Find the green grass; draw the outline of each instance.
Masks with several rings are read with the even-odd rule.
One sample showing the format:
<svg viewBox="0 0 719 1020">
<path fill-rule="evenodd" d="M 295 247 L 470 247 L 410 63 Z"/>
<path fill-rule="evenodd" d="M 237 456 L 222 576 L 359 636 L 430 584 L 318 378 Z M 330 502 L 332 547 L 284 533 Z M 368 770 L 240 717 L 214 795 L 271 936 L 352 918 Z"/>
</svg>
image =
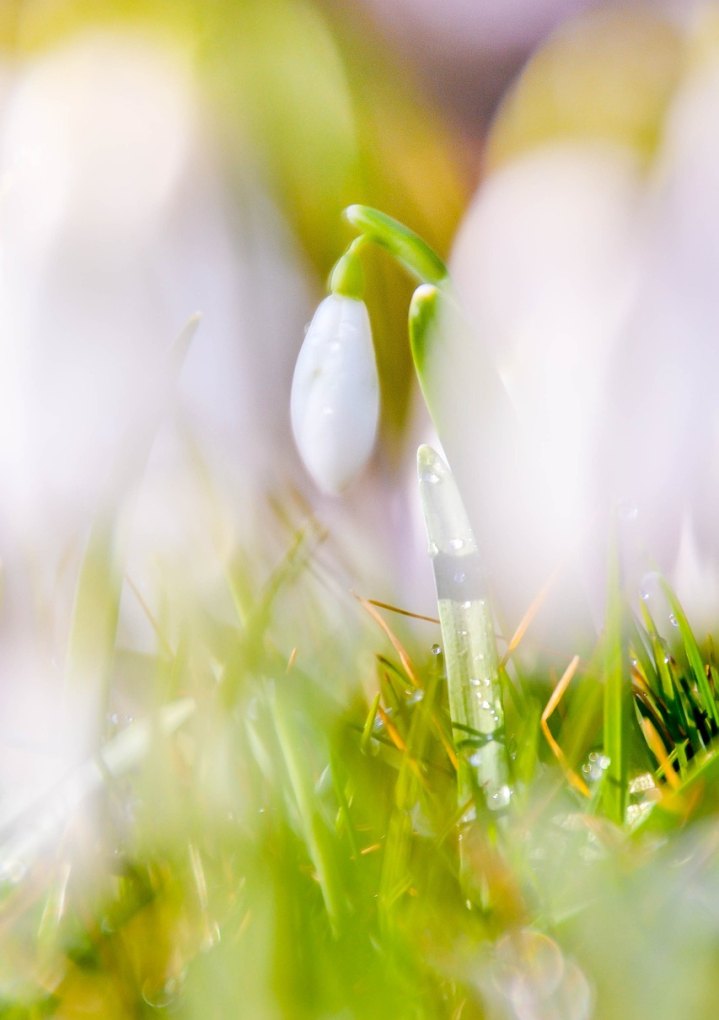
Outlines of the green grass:
<svg viewBox="0 0 719 1020">
<path fill-rule="evenodd" d="M 358 601 L 339 587 L 319 531 L 311 524 L 292 533 L 284 522 L 263 558 L 238 552 L 226 578 L 229 613 L 221 617 L 187 595 L 165 609 L 155 654 L 139 655 L 102 636 L 106 650 L 97 675 L 105 693 L 103 749 L 78 773 L 84 794 L 79 807 L 63 809 L 63 790 L 0 832 L 0 865 L 4 878 L 0 924 L 0 1016 L 361 1017 L 455 1018 L 508 1017 L 714 1017 L 718 993 L 719 905 L 716 668 L 711 647 L 698 643 L 671 591 L 666 594 L 676 623 L 671 644 L 659 633 L 647 602 L 634 614 L 614 591 L 607 628 L 592 659 L 580 662 L 546 720 L 555 748 L 542 733 L 542 715 L 560 674 L 526 675 L 519 649 L 495 660 L 502 700 L 509 800 L 498 818 L 487 810 L 481 770 L 458 794 L 457 730 L 452 727 L 446 670 L 452 655 L 438 624 Z M 77 601 L 75 628 L 109 602 L 86 597 Z M 106 596 L 116 590 L 113 571 L 97 569 L 92 583 Z M 114 706 L 132 702 L 134 721 L 116 717 Z M 92 545 L 82 584 L 102 559 Z"/>
</svg>

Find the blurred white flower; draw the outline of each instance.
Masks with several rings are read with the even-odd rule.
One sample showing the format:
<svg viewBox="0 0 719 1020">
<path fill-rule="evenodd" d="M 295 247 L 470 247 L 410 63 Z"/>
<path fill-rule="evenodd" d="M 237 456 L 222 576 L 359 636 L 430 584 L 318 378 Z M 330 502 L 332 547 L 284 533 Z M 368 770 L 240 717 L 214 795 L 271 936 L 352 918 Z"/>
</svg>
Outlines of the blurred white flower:
<svg viewBox="0 0 719 1020">
<path fill-rule="evenodd" d="M 716 270 L 719 259 L 719 142 L 711 128 L 719 99 L 719 61 L 716 56 L 694 66 L 677 91 L 665 121 L 661 148 L 645 190 L 646 232 L 639 285 L 624 326 L 621 342 L 612 359 L 606 389 L 606 412 L 613 425 L 610 439 L 599 446 L 599 485 L 636 508 L 633 540 L 636 576 L 655 565 L 670 578 L 695 627 L 716 629 L 719 616 L 719 423 L 715 383 L 719 375 L 719 311 Z"/>
<path fill-rule="evenodd" d="M 557 566 L 563 568 L 563 597 L 554 600 L 558 618 L 546 629 L 572 632 L 572 616 L 588 614 L 587 603 L 576 595 L 587 580 L 587 546 L 606 528 L 601 513 L 609 507 L 610 497 L 596 492 L 598 446 L 621 441 L 605 411 L 607 376 L 635 291 L 643 225 L 641 178 L 638 163 L 625 151 L 609 146 L 566 143 L 533 152 L 490 177 L 480 189 L 459 232 L 453 255 L 453 273 L 474 334 L 458 356 L 437 364 L 452 425 L 442 438 L 470 506 L 496 594 L 509 625 L 517 622 Z M 489 372 L 498 374 L 507 407 L 483 395 Z"/>
<path fill-rule="evenodd" d="M 283 399 L 272 399 L 289 388 L 292 367 L 286 343 L 306 317 L 304 289 L 287 232 L 255 177 L 235 178 L 243 201 L 232 204 L 222 184 L 196 82 L 184 53 L 153 33 L 85 31 L 12 66 L 0 83 L 0 546 L 3 598 L 0 616 L 0 801 L 11 786 L 21 796 L 50 782 L 92 742 L 98 721 L 92 694 L 99 678 L 91 675 L 79 704 L 62 704 L 72 604 L 88 529 L 100 513 L 124 524 L 115 533 L 119 563 L 151 606 L 164 571 L 164 593 L 180 599 L 190 590 L 216 596 L 236 531 L 252 525 L 242 518 L 256 493 L 282 469 L 277 452 L 287 448 L 290 427 Z M 192 313 L 204 315 L 177 382 L 170 370 L 167 353 Z M 138 603 L 123 599 L 124 636 L 136 646 Z"/>
<path fill-rule="evenodd" d="M 695 68 L 679 88 L 666 118 L 661 149 L 648 171 L 628 149 L 597 142 L 558 142 L 533 150 L 501 168 L 482 184 L 458 234 L 452 268 L 475 336 L 456 364 L 437 364 L 448 397 L 457 407 L 450 435 L 441 437 L 467 494 L 498 600 L 511 627 L 558 567 L 560 580 L 542 612 L 536 634 L 547 644 L 571 642 L 583 615 L 601 619 L 611 531 L 618 529 L 628 593 L 636 599 L 644 572 L 657 568 L 668 576 L 697 627 L 716 627 L 719 604 L 719 415 L 716 410 L 716 383 L 719 367 L 716 267 L 719 254 L 719 145 L 709 128 L 719 99 L 719 62 Z M 473 397 L 489 361 L 500 379 L 511 414 L 498 424 L 495 405 Z"/>
<path fill-rule="evenodd" d="M 309 327 L 297 360 L 291 391 L 291 421 L 296 444 L 305 466 L 320 490 L 329 494 L 338 494 L 357 476 L 369 459 L 375 442 L 379 410 L 378 375 L 367 308 L 361 300 L 332 293 L 320 303 Z"/>
<path fill-rule="evenodd" d="M 238 438 L 251 436 L 242 459 L 260 472 L 286 420 L 266 398 L 267 387 L 289 385 L 290 365 L 280 346 L 302 318 L 304 301 L 278 216 L 255 181 L 246 182 L 251 203 L 231 220 L 191 71 L 182 54 L 151 36 L 87 31 L 19 68 L 0 117 L 0 165 L 5 186 L 0 207 L 0 470 L 6 513 L 9 500 L 15 517 L 5 528 L 24 528 L 31 544 L 43 538 L 48 511 L 53 515 L 53 547 L 62 531 L 72 537 L 103 501 L 111 505 L 123 496 L 117 466 L 156 416 L 167 381 L 166 351 L 194 311 L 203 312 L 203 326 L 190 352 L 180 386 L 180 410 L 226 472 L 235 463 Z M 253 342 L 261 322 L 263 344 Z M 279 286 L 286 300 L 273 300 Z"/>
</svg>

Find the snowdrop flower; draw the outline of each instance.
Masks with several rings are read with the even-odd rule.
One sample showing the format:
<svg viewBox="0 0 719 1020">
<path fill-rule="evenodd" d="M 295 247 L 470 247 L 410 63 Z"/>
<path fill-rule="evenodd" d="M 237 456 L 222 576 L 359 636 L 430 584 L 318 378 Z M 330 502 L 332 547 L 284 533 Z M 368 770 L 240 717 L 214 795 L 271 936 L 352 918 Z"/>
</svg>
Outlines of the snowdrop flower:
<svg viewBox="0 0 719 1020">
<path fill-rule="evenodd" d="M 3 492 L 0 543 L 21 525 L 32 548 L 47 537 L 52 547 L 71 542 L 101 505 L 113 507 L 126 496 L 116 468 L 154 419 L 167 374 L 165 353 L 193 312 L 202 311 L 204 322 L 183 369 L 178 408 L 222 475 L 238 462 L 237 437 L 252 434 L 242 459 L 253 457 L 252 471 L 264 475 L 271 452 L 287 441 L 286 417 L 267 400 L 267 391 L 289 385 L 291 365 L 283 351 L 284 340 L 302 320 L 305 302 L 285 232 L 265 193 L 252 181 L 239 235 L 233 232 L 196 81 L 183 51 L 150 33 L 84 31 L 16 67 L 0 117 L 0 171 L 4 188 L 0 210 L 0 477 Z M 262 329 L 263 357 L 246 340 Z M 274 299 L 280 285 L 284 301 Z"/>
<path fill-rule="evenodd" d="M 150 32 L 86 30 L 0 70 L 0 545 L 3 596 L 0 608 L 0 801 L 13 789 L 22 798 L 36 795 L 93 742 L 99 714 L 93 670 L 75 705 L 64 693 L 63 669 L 77 579 L 88 530 L 100 513 L 116 522 L 116 555 L 148 605 L 200 591 L 207 604 L 222 603 L 226 560 L 238 532 L 253 526 L 252 497 L 288 465 L 269 455 L 287 446 L 289 431 L 282 405 L 267 399 L 267 392 L 287 390 L 291 371 L 285 340 L 304 320 L 305 296 L 287 233 L 262 188 L 250 179 L 237 234 L 233 230 L 197 83 L 183 51 Z M 199 309 L 204 317 L 177 381 L 169 369 L 168 351 L 188 319 Z M 136 600 L 122 598 L 122 643 L 155 642 Z M 262 331 L 262 350 L 249 340 Z"/>
<path fill-rule="evenodd" d="M 291 393 L 291 423 L 297 447 L 305 466 L 320 490 L 335 496 L 347 487 L 367 463 L 375 443 L 379 411 L 379 393 L 377 369 L 368 314 L 364 301 L 334 292 L 321 302 L 309 327 L 296 364 Z"/>
<path fill-rule="evenodd" d="M 460 230 L 453 255 L 453 274 L 475 335 L 460 359 L 435 366 L 446 375 L 445 390 L 458 408 L 456 428 L 442 437 L 469 503 L 504 619 L 512 627 L 557 567 L 562 578 L 541 613 L 535 633 L 547 647 L 572 641 L 582 615 L 601 624 L 611 532 L 618 532 L 626 591 L 638 599 L 644 574 L 656 567 L 667 577 L 697 628 L 715 627 L 719 605 L 719 540 L 715 523 L 719 499 L 719 422 L 714 391 L 719 365 L 715 269 L 719 220 L 719 147 L 707 127 L 719 98 L 719 58 L 692 70 L 676 91 L 664 123 L 661 148 L 648 172 L 630 147 L 595 141 L 554 141 L 509 162 L 483 182 Z M 499 428 L 490 408 L 474 396 L 482 359 L 492 362 L 513 410 L 512 429 Z"/>
<path fill-rule="evenodd" d="M 621 438 L 606 411 L 607 381 L 635 290 L 641 217 L 641 177 L 639 165 L 627 151 L 607 145 L 567 143 L 538 150 L 495 173 L 483 184 L 461 227 L 453 254 L 453 274 L 473 333 L 460 353 L 434 366 L 442 377 L 453 424 L 442 438 L 469 505 L 499 605 L 511 629 L 558 566 L 564 583 L 544 610 L 545 638 L 574 630 L 568 618 L 576 613 L 577 628 L 603 610 L 604 555 L 588 601 L 584 596 L 593 544 L 600 545 L 600 509 L 608 510 L 612 497 L 597 492 L 598 453 L 601 446 L 621 449 Z M 510 412 L 499 421 L 495 404 L 477 396 L 489 371 L 499 377 Z M 556 620 L 547 618 L 555 607 Z"/>
</svg>

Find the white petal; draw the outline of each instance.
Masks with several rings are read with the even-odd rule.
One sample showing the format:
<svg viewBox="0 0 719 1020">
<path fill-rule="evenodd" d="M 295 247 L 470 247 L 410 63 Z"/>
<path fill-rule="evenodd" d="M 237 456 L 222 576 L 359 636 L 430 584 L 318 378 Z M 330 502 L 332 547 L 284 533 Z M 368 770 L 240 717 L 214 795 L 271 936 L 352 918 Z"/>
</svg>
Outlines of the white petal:
<svg viewBox="0 0 719 1020">
<path fill-rule="evenodd" d="M 544 645 L 564 654 L 563 640 L 575 640 L 569 610 L 584 617 L 584 584 L 591 592 L 591 604 L 601 605 L 606 559 L 599 554 L 598 525 L 605 526 L 614 494 L 599 486 L 598 445 L 611 449 L 616 459 L 625 455 L 621 440 L 605 410 L 608 397 L 605 382 L 611 358 L 619 349 L 634 296 L 641 255 L 643 181 L 633 157 L 622 149 L 591 143 L 568 142 L 536 150 L 498 171 L 483 184 L 466 217 L 453 251 L 453 275 L 476 336 L 462 357 L 435 365 L 457 410 L 455 434 L 441 436 L 469 507 L 475 532 L 486 559 L 497 602 L 508 620 L 517 621 L 558 566 L 563 568 L 533 632 Z M 493 361 L 515 410 L 509 422 L 493 418 L 494 403 L 478 398 L 488 359 Z M 591 584 L 577 565 L 596 551 L 603 566 Z"/>
<path fill-rule="evenodd" d="M 334 294 L 321 301 L 310 325 L 296 364 L 291 393 L 291 421 L 296 444 L 305 466 L 319 488 L 326 493 L 337 494 L 347 486 L 364 467 L 372 452 L 376 435 L 379 407 L 378 378 L 370 325 L 366 307 L 362 301 Z"/>
</svg>

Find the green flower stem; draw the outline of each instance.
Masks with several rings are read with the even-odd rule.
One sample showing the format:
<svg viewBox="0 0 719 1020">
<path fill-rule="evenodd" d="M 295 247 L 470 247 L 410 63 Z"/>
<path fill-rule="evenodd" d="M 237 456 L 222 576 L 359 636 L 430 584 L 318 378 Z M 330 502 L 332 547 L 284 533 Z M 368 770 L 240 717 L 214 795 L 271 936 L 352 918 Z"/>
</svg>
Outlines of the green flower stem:
<svg viewBox="0 0 719 1020">
<path fill-rule="evenodd" d="M 479 552 L 459 493 L 450 470 L 436 452 L 426 445 L 418 450 L 419 489 L 436 581 L 439 613 L 447 672 L 453 738 L 459 763 L 458 798 L 462 806 L 481 793 L 481 799 L 490 811 L 499 811 L 508 805 L 511 794 L 498 661 L 492 620 Z"/>
<path fill-rule="evenodd" d="M 440 258 L 425 241 L 398 221 L 377 210 L 367 206 L 355 204 L 348 207 L 344 213 L 346 219 L 368 240 L 372 241 L 392 254 L 406 269 L 422 283 L 441 285 L 448 281 L 448 269 Z"/>
<path fill-rule="evenodd" d="M 437 392 L 436 372 L 432 372 L 432 365 L 437 363 L 436 345 L 442 342 L 442 332 L 440 326 L 440 315 L 446 304 L 446 292 L 431 284 L 423 284 L 415 290 L 410 303 L 408 325 L 411 351 L 414 365 L 423 398 L 435 425 L 439 430 L 439 421 L 442 417 L 441 400 Z"/>
<path fill-rule="evenodd" d="M 491 613 L 478 564 L 480 556 L 454 478 L 440 457 L 428 447 L 421 447 L 418 456 L 420 496 L 426 520 L 438 591 L 438 603 L 447 667 L 453 735 L 459 761 L 458 794 L 463 805 L 480 789 L 486 806 L 492 811 L 506 807 L 510 794 L 501 692 Z M 469 335 L 451 291 L 448 269 L 436 253 L 417 235 L 393 218 L 367 206 L 353 205 L 344 210 L 346 218 L 360 233 L 360 240 L 375 242 L 394 256 L 420 283 L 413 296 L 409 313 L 409 333 L 412 356 L 423 396 L 440 435 L 452 432 L 460 394 L 448 393 L 443 373 L 436 370 L 443 360 L 461 357 Z M 483 393 L 493 407 L 502 405 L 503 391 L 497 396 L 484 382 Z M 351 246 L 346 257 L 354 253 Z"/>
<path fill-rule="evenodd" d="M 328 290 L 332 293 L 359 300 L 363 299 L 364 292 L 364 275 L 359 255 L 361 249 L 366 243 L 366 239 L 362 236 L 354 240 L 346 251 L 335 264 L 330 274 Z"/>
<path fill-rule="evenodd" d="M 517 414 L 488 350 L 473 333 L 448 282 L 446 286 L 420 285 L 411 298 L 408 319 L 409 340 L 414 366 L 425 403 L 460 486 L 480 476 L 496 489 L 511 484 L 512 469 L 507 458 L 498 452 L 521 448 L 522 439 Z M 474 414 L 477 407 L 482 407 L 485 420 L 492 422 L 496 442 L 467 443 L 467 416 Z"/>
</svg>

